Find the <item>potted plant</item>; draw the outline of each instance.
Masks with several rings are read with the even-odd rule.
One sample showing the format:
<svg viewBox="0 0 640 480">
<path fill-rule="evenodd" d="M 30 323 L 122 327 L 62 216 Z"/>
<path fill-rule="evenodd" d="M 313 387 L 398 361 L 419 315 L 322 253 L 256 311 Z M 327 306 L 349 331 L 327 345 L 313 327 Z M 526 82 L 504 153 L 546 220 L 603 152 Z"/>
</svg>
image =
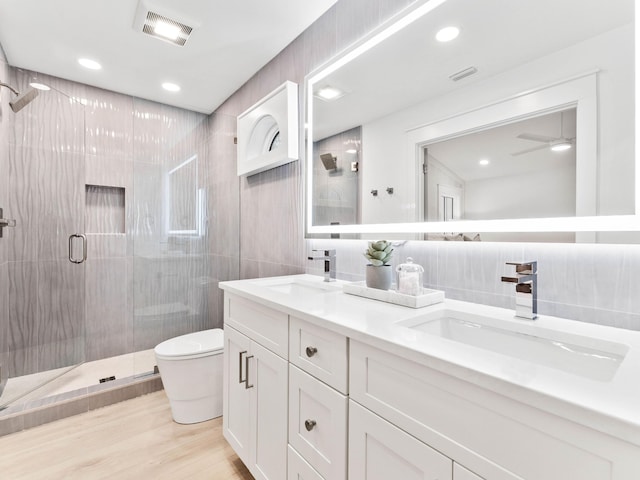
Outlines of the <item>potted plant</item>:
<svg viewBox="0 0 640 480">
<path fill-rule="evenodd" d="M 385 240 L 380 240 L 373 242 L 369 242 L 368 249 L 364 252 L 364 256 L 371 262 L 366 266 L 366 283 L 367 287 L 385 290 L 389 290 L 392 282 L 392 271 L 391 266 L 387 264 L 391 259 L 393 251 L 391 243 Z"/>
</svg>

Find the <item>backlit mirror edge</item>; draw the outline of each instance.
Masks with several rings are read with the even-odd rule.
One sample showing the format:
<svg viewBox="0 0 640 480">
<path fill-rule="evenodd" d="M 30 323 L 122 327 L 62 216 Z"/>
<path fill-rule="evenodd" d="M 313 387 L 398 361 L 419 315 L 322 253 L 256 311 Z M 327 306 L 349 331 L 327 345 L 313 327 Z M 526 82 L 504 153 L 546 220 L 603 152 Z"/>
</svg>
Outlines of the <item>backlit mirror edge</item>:
<svg viewBox="0 0 640 480">
<path fill-rule="evenodd" d="M 640 37 L 636 28 L 634 33 L 635 81 L 635 186 L 634 214 L 623 215 L 539 218 L 472 221 L 400 223 L 386 224 L 362 224 L 317 226 L 313 225 L 312 185 L 313 175 L 312 161 L 313 157 L 313 139 L 311 134 L 313 127 L 313 85 L 350 61 L 442 4 L 448 0 L 418 0 L 377 28 L 307 75 L 304 82 L 304 93 L 303 118 L 307 119 L 304 127 L 306 144 L 305 173 L 306 180 L 305 225 L 305 238 L 317 238 L 322 235 L 338 236 L 342 234 L 356 235 L 361 234 L 413 234 L 438 233 L 451 231 L 462 232 L 506 232 L 640 232 L 640 197 L 638 193 L 640 184 L 640 163 L 638 159 L 638 142 L 640 138 L 640 120 L 638 92 L 640 91 Z M 640 19 L 640 8 L 634 8 L 634 21 L 637 26 Z"/>
</svg>

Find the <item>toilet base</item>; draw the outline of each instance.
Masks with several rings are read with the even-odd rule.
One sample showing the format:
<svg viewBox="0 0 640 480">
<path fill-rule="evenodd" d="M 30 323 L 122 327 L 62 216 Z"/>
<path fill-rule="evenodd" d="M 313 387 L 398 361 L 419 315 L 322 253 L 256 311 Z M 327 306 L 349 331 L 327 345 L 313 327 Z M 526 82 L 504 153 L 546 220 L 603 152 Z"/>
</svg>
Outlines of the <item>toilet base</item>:
<svg viewBox="0 0 640 480">
<path fill-rule="evenodd" d="M 219 396 L 207 397 L 195 400 L 170 400 L 171 412 L 175 422 L 181 424 L 191 424 L 198 423 L 222 416 L 222 395 Z"/>
</svg>

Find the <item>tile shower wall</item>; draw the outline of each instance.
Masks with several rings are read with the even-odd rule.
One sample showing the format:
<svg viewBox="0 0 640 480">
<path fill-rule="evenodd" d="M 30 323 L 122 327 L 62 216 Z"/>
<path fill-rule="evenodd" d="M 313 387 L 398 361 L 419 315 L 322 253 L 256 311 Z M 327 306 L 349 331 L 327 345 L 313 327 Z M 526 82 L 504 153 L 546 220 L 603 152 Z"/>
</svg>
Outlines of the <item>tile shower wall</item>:
<svg viewBox="0 0 640 480">
<path fill-rule="evenodd" d="M 195 155 L 197 159 L 200 198 L 208 198 L 207 116 L 149 102 L 37 73 L 38 79 L 54 88 L 44 93 L 17 115 L 9 110 L 3 90 L 0 124 L 0 147 L 10 155 L 0 155 L 0 200 L 8 204 L 20 224 L 0 245 L 0 301 L 10 309 L 0 309 L 0 340 L 2 368 L 0 375 L 11 377 L 149 348 L 170 336 L 211 327 L 217 321 L 209 315 L 210 275 L 208 264 L 206 229 L 200 228 L 195 235 L 167 234 L 166 202 L 167 172 Z M 80 267 L 67 260 L 67 235 L 78 232 L 88 235 L 88 260 Z M 2 58 L 0 74 L 23 89 L 32 74 L 8 67 Z M 12 189 L 3 188 L 12 181 Z"/>
<path fill-rule="evenodd" d="M 360 213 L 358 197 L 360 180 L 358 171 L 361 166 L 358 161 L 362 135 L 360 127 L 356 127 L 329 137 L 314 142 L 313 175 L 313 194 L 314 204 L 313 217 L 319 225 L 341 224 L 345 225 L 360 223 Z M 336 160 L 336 167 L 328 171 L 319 157 L 324 154 L 331 154 Z M 352 166 L 353 161 L 357 165 L 354 170 Z"/>
<path fill-rule="evenodd" d="M 397 261 L 409 255 L 426 267 L 425 283 L 432 287 L 444 289 L 449 297 L 512 308 L 513 304 L 513 287 L 498 282 L 499 276 L 511 273 L 504 263 L 513 260 L 539 260 L 539 309 L 541 313 L 562 316 L 578 320 L 640 330 L 640 296 L 634 293 L 634 273 L 640 266 L 640 245 L 597 245 L 458 242 L 408 242 L 398 249 Z M 302 212 L 302 169 L 298 163 L 294 163 L 241 180 L 240 198 L 241 278 L 305 272 L 320 273 L 319 266 L 310 265 L 306 259 L 312 248 L 337 248 L 338 276 L 350 280 L 362 280 L 365 260 L 361 257 L 367 242 L 346 240 L 304 240 Z M 287 79 L 303 85 L 304 76 L 412 2 L 403 0 L 339 0 L 334 6 L 225 102 L 216 113 L 236 116 Z M 629 241 L 636 242 L 637 236 L 630 236 Z"/>
<path fill-rule="evenodd" d="M 2 88 L 0 92 L 0 172 L 8 172 L 8 164 L 9 136 L 12 129 L 13 113 L 8 106 L 9 90 Z M 9 292 L 8 271 L 8 244 L 0 239 L 0 305 L 4 306 L 8 305 Z M 0 366 L 8 366 L 9 358 L 9 313 L 7 308 L 0 308 Z M 8 175 L 0 173 L 0 208 L 5 208 L 8 203 Z M 9 77 L 10 70 L 3 51 L 0 46 L 0 82 L 5 82 Z M 0 367 L 0 396 L 6 383 L 9 373 L 7 368 Z M 9 212 L 5 210 L 8 219 Z"/>
</svg>

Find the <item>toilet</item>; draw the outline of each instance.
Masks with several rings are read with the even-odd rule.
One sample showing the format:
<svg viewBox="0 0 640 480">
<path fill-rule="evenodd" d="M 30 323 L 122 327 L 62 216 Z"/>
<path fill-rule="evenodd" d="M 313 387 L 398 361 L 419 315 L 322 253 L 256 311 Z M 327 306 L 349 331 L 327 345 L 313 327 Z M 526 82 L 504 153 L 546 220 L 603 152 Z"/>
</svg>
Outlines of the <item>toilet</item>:
<svg viewBox="0 0 640 480">
<path fill-rule="evenodd" d="M 222 329 L 210 329 L 175 337 L 158 344 L 154 349 L 157 364 L 167 397 L 169 398 L 173 419 L 179 424 L 190 424 L 205 421 L 222 415 L 222 402 L 224 333 Z"/>
</svg>

